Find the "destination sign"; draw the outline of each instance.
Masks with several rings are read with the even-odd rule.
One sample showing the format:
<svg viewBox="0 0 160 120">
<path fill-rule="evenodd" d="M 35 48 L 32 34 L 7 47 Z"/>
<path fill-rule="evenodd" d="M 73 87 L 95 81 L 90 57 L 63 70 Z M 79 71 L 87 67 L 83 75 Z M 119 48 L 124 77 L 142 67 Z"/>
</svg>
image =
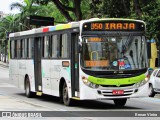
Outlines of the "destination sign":
<svg viewBox="0 0 160 120">
<path fill-rule="evenodd" d="M 144 23 L 135 21 L 130 22 L 128 21 L 105 21 L 105 22 L 103 21 L 101 22 L 89 22 L 84 24 L 83 27 L 83 31 L 143 31 L 145 30 L 145 26 Z"/>
</svg>

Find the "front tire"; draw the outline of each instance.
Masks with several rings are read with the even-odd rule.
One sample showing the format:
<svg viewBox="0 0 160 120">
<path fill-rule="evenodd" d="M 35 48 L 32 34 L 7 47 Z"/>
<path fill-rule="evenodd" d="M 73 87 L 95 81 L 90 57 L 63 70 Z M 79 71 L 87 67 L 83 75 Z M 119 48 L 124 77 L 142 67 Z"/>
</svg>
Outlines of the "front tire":
<svg viewBox="0 0 160 120">
<path fill-rule="evenodd" d="M 31 92 L 30 82 L 28 76 L 25 81 L 25 95 L 29 98 L 34 97 L 35 96 L 34 92 Z"/>
<path fill-rule="evenodd" d="M 127 100 L 127 98 L 123 98 L 125 99 L 114 99 L 114 104 L 115 102 L 116 107 L 122 107 L 126 104 Z"/>
<path fill-rule="evenodd" d="M 149 86 L 149 97 L 154 97 L 155 95 L 154 88 L 153 90 L 153 85 L 151 83 Z"/>
<path fill-rule="evenodd" d="M 62 96 L 62 98 L 64 105 L 69 106 L 73 105 L 72 104 L 72 99 L 69 98 L 68 92 L 68 88 L 65 82 L 63 85 Z"/>
</svg>

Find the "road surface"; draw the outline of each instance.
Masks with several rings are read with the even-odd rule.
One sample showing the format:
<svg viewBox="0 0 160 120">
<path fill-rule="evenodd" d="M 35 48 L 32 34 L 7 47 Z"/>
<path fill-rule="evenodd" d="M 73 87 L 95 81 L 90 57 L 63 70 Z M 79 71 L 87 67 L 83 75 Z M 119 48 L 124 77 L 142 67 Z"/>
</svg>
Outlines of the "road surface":
<svg viewBox="0 0 160 120">
<path fill-rule="evenodd" d="M 153 111 L 152 113 L 159 111 L 160 111 L 160 95 L 157 95 L 153 98 L 145 97 L 147 98 L 139 98 L 129 99 L 126 104 L 125 107 L 121 108 L 116 108 L 112 100 L 108 100 L 88 101 L 75 101 L 73 106 L 69 107 L 65 106 L 59 102 L 59 98 L 51 96 L 45 95 L 44 95 L 40 97 L 38 96 L 34 98 L 26 98 L 24 92 L 25 91 L 18 88 L 17 88 L 9 83 L 9 71 L 7 67 L 4 67 L 0 66 L 0 111 L 61 111 L 59 116 L 56 112 L 53 113 L 59 117 L 56 119 L 64 119 L 63 116 L 67 116 L 76 117 L 76 120 L 81 119 L 86 119 L 90 120 L 95 119 L 103 119 L 103 117 L 100 117 L 96 118 L 96 111 L 98 111 L 97 117 L 102 112 L 111 112 L 118 111 L 123 114 L 124 112 L 128 113 L 128 111 L 135 112 L 136 115 L 136 111 Z M 86 114 L 80 112 L 73 112 L 76 111 L 87 111 Z M 115 119 L 113 118 L 112 118 L 106 117 L 110 120 Z M 126 120 L 130 120 L 130 118 L 125 117 Z M 149 120 L 148 116 L 145 116 L 148 118 L 145 118 Z M 62 118 L 60 118 L 61 114 L 62 114 Z M 113 117 L 115 117 L 114 114 L 113 112 Z M 67 119 L 72 119 L 70 118 L 64 118 Z M 52 113 L 47 113 L 50 114 L 54 114 Z M 114 118 L 117 119 L 117 118 L 118 117 Z M 143 118 L 138 118 L 141 119 Z"/>
</svg>

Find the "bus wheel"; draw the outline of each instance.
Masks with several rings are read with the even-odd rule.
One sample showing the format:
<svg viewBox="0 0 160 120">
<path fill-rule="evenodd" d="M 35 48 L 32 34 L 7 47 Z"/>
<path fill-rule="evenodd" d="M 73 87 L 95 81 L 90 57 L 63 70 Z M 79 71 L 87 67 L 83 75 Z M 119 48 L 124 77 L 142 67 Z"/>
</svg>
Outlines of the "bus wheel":
<svg viewBox="0 0 160 120">
<path fill-rule="evenodd" d="M 66 83 L 64 82 L 63 86 L 62 97 L 64 105 L 69 106 L 73 105 L 72 104 L 72 100 L 69 98 L 68 93 L 68 89 Z"/>
<path fill-rule="evenodd" d="M 127 100 L 127 98 L 123 98 L 125 99 L 114 99 L 114 102 L 117 107 L 122 107 L 126 104 Z"/>
<path fill-rule="evenodd" d="M 29 79 L 28 76 L 25 81 L 25 95 L 29 98 L 33 97 L 35 95 L 33 94 L 35 93 L 31 92 Z"/>
<path fill-rule="evenodd" d="M 155 94 L 152 84 L 150 84 L 149 87 L 149 97 L 154 97 L 155 95 Z"/>
</svg>

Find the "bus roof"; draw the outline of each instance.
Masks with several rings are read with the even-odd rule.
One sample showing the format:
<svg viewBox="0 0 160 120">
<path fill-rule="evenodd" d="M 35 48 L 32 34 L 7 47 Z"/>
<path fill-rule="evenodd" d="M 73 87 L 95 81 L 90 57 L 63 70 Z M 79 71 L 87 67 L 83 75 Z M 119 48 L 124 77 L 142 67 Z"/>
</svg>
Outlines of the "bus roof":
<svg viewBox="0 0 160 120">
<path fill-rule="evenodd" d="M 64 24 L 60 24 L 53 26 L 48 26 L 39 28 L 35 28 L 30 30 L 18 32 L 12 33 L 9 34 L 9 37 L 15 37 L 19 36 L 28 35 L 39 33 L 41 33 L 53 31 L 61 30 L 65 29 L 74 28 L 79 26 L 79 22 L 69 22 L 71 23 Z"/>
<path fill-rule="evenodd" d="M 141 20 L 130 19 L 120 18 L 101 18 L 103 19 L 97 18 L 91 18 L 91 19 L 79 21 L 80 22 L 72 22 L 65 24 L 60 24 L 53 26 L 48 26 L 40 28 L 35 28 L 30 30 L 18 32 L 12 33 L 10 33 L 9 37 L 16 37 L 25 35 L 29 35 L 39 33 L 49 32 L 54 31 L 66 29 L 72 28 L 79 27 L 80 23 L 81 25 L 86 22 L 97 21 L 102 21 L 107 20 L 105 21 L 109 20 L 108 21 L 114 20 L 119 21 L 123 20 L 124 21 L 134 21 L 141 22 L 145 23 Z"/>
</svg>

